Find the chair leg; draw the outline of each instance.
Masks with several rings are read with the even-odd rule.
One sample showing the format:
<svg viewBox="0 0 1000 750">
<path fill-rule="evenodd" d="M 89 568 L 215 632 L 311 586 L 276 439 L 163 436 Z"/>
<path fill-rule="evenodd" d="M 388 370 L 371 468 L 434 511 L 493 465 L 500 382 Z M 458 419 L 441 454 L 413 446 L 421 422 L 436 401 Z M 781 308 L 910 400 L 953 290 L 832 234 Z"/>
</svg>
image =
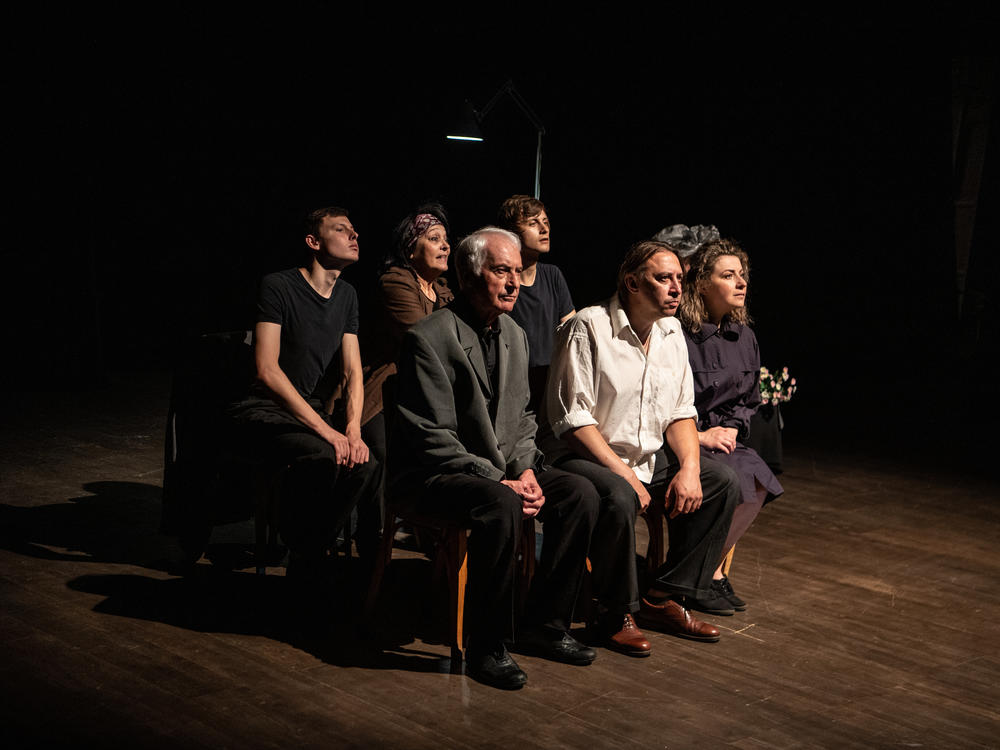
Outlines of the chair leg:
<svg viewBox="0 0 1000 750">
<path fill-rule="evenodd" d="M 254 555 L 256 566 L 256 574 L 260 576 L 266 575 L 266 563 L 268 528 L 266 516 L 258 511 L 255 515 L 255 548 Z"/>
<path fill-rule="evenodd" d="M 646 557 L 647 572 L 651 573 L 661 566 L 665 560 L 665 551 L 663 539 L 663 523 L 664 509 L 663 502 L 653 499 L 647 508 L 643 517 L 647 525 L 649 540 Z"/>
<path fill-rule="evenodd" d="M 258 480 L 255 484 L 256 490 L 254 519 L 255 531 L 255 548 L 254 553 L 257 575 L 266 575 L 267 564 L 278 545 L 278 517 L 280 497 L 280 490 L 284 475 L 284 468 Z"/>
<path fill-rule="evenodd" d="M 521 550 L 517 594 L 517 610 L 519 614 L 523 612 L 527 602 L 528 594 L 537 564 L 535 553 L 536 549 L 536 535 L 534 518 L 526 518 L 522 524 L 520 546 Z"/>
<path fill-rule="evenodd" d="M 593 570 L 591 561 L 589 555 L 585 560 L 585 569 L 577 599 L 574 608 L 574 615 L 573 620 L 576 622 L 583 622 L 590 626 L 596 614 L 595 599 L 593 594 L 592 575 Z"/>
<path fill-rule="evenodd" d="M 394 513 L 387 510 L 383 529 L 383 533 L 375 563 L 364 607 L 363 614 L 366 621 L 370 621 L 372 618 L 385 571 L 391 561 L 393 543 L 396 531 L 400 524 Z"/>
<path fill-rule="evenodd" d="M 447 531 L 445 542 L 449 571 L 449 618 L 451 625 L 450 639 L 451 643 L 451 668 L 453 672 L 459 672 L 464 658 L 465 645 L 464 640 L 464 620 L 465 594 L 468 572 L 467 531 L 461 527 Z"/>
<path fill-rule="evenodd" d="M 723 561 L 722 568 L 722 574 L 728 577 L 735 551 L 735 543 L 730 549 L 725 557 Z"/>
</svg>

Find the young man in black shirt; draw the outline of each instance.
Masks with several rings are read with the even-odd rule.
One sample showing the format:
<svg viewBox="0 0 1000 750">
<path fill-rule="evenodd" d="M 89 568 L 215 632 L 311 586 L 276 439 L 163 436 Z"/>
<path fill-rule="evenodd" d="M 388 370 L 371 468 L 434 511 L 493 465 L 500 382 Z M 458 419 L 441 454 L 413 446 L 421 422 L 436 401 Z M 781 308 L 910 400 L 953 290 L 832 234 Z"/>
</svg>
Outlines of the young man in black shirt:
<svg viewBox="0 0 1000 750">
<path fill-rule="evenodd" d="M 576 313 L 566 281 L 558 267 L 539 260 L 549 253 L 551 236 L 550 224 L 544 204 L 539 199 L 524 195 L 514 195 L 503 202 L 498 212 L 498 226 L 518 235 L 521 242 L 521 255 L 522 265 L 520 295 L 510 315 L 526 331 L 529 347 L 529 378 L 531 393 L 530 408 L 537 413 L 544 407 L 544 390 L 551 357 L 554 334 L 557 327 Z M 542 418 L 540 428 L 546 423 Z"/>
<path fill-rule="evenodd" d="M 354 288 L 340 277 L 343 270 L 359 258 L 358 234 L 343 208 L 329 207 L 313 211 L 306 220 L 307 262 L 302 266 L 267 275 L 262 281 L 254 336 L 255 384 L 249 398 L 235 407 L 234 414 L 260 460 L 286 470 L 282 487 L 279 520 L 282 537 L 292 552 L 309 569 L 324 558 L 356 505 L 371 503 L 379 469 L 361 437 L 360 418 L 364 399 L 358 335 L 358 301 Z M 316 389 L 326 374 L 339 368 L 345 409 L 337 418 L 326 414 Z"/>
</svg>

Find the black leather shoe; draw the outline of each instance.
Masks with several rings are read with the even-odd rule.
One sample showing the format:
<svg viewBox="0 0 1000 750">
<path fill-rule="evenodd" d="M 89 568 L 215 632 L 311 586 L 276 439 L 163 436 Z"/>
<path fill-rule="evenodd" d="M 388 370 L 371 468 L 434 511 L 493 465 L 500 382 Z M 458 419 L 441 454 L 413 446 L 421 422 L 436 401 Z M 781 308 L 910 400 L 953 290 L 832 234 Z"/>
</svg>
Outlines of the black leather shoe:
<svg viewBox="0 0 1000 750">
<path fill-rule="evenodd" d="M 556 631 L 543 627 L 527 627 L 519 630 L 515 641 L 511 647 L 517 652 L 537 656 L 559 662 L 581 666 L 590 665 L 596 658 L 596 651 L 574 639 L 567 631 Z"/>
<path fill-rule="evenodd" d="M 746 602 L 736 595 L 727 576 L 723 575 L 722 580 L 713 580 L 711 585 L 713 592 L 725 598 L 733 607 L 737 611 L 741 612 L 746 610 Z"/>
<path fill-rule="evenodd" d="M 702 598 L 697 598 L 690 596 L 685 597 L 684 606 L 688 609 L 694 610 L 709 614 L 725 616 L 731 616 L 735 613 L 735 609 L 728 599 L 717 592 L 714 588 L 709 588 L 709 596 Z"/>
<path fill-rule="evenodd" d="M 527 680 L 526 674 L 522 671 L 501 643 L 497 646 L 486 651 L 479 653 L 470 650 L 467 654 L 466 663 L 466 674 L 479 682 L 494 687 L 507 690 L 514 690 L 522 688 Z"/>
</svg>

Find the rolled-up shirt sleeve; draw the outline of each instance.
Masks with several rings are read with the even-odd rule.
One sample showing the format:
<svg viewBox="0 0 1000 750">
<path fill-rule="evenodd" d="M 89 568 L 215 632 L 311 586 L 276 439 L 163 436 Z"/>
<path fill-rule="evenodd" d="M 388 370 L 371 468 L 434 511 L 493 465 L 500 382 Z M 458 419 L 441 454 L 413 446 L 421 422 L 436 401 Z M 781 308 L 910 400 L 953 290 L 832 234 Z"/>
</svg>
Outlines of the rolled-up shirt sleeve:
<svg viewBox="0 0 1000 750">
<path fill-rule="evenodd" d="M 593 413 L 597 402 L 595 376 L 593 342 L 583 322 L 574 317 L 558 329 L 549 376 L 549 386 L 547 390 L 547 405 L 549 418 L 554 435 L 558 438 L 568 431 L 584 426 L 599 424 Z"/>
<path fill-rule="evenodd" d="M 684 371 L 676 403 L 668 425 L 681 419 L 694 418 L 697 422 L 698 416 L 697 409 L 694 404 L 694 391 L 693 376 L 690 364 L 686 359 L 687 352 L 686 345 L 681 354 L 684 358 Z"/>
</svg>

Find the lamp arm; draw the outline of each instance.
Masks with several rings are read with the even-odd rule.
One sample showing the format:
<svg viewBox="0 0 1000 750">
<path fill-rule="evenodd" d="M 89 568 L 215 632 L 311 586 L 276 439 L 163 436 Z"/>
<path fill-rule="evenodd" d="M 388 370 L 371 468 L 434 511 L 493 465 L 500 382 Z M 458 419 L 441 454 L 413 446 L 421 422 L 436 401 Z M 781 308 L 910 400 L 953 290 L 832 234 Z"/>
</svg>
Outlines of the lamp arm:
<svg viewBox="0 0 1000 750">
<path fill-rule="evenodd" d="M 516 89 L 513 84 L 512 80 L 508 79 L 485 105 L 479 110 L 473 109 L 480 124 L 505 94 L 509 95 L 537 130 L 537 141 L 535 171 L 534 195 L 536 199 L 540 198 L 540 181 L 542 150 L 542 137 L 545 133 L 545 129 L 540 119 Z"/>
<path fill-rule="evenodd" d="M 525 115 L 541 134 L 545 134 L 545 129 L 540 119 L 531 108 L 514 86 L 512 80 L 507 80 L 488 102 L 477 112 L 480 122 L 483 120 L 505 94 L 509 95 L 514 101 Z"/>
</svg>

